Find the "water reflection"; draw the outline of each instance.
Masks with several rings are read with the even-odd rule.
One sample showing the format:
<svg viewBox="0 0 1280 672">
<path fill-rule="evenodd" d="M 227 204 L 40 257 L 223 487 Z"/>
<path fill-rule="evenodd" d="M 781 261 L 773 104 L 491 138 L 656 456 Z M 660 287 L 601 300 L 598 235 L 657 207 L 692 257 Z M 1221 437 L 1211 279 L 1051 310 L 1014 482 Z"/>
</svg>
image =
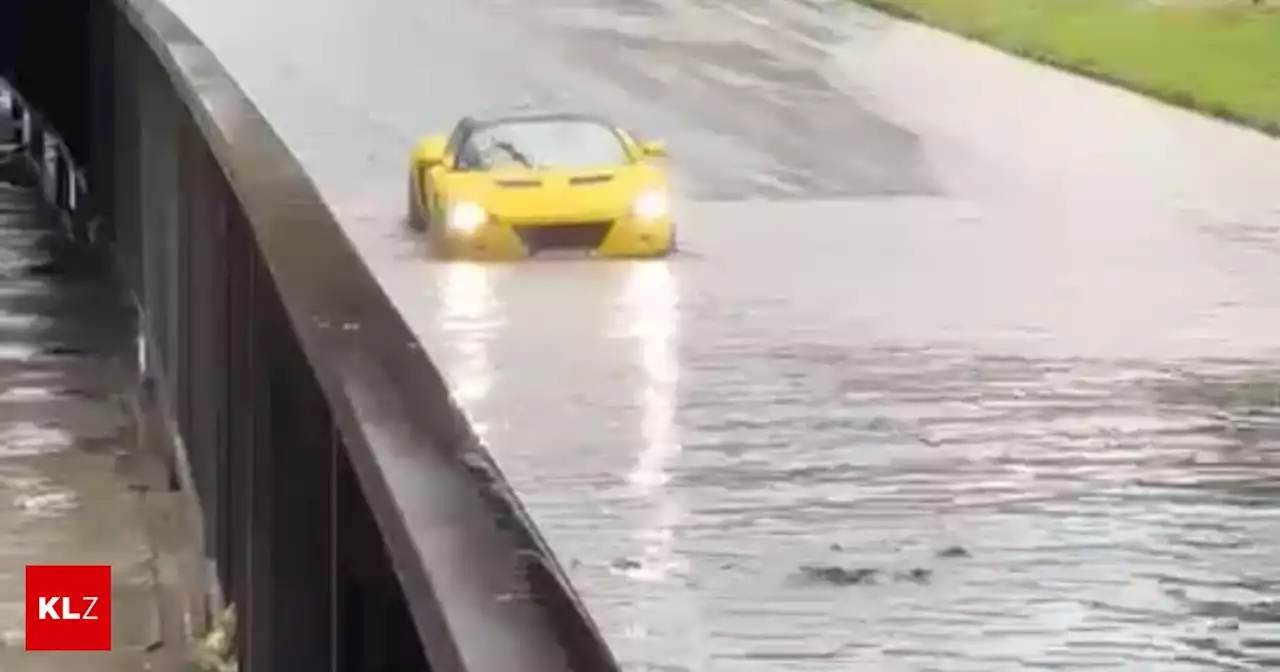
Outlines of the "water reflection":
<svg viewBox="0 0 1280 672">
<path fill-rule="evenodd" d="M 680 288 L 671 265 L 665 262 L 635 263 L 628 270 L 619 304 L 623 331 L 634 346 L 635 407 L 638 411 L 638 452 L 626 477 L 634 509 L 629 535 L 640 550 L 622 572 L 630 582 L 630 599 L 625 601 L 622 631 L 644 649 L 643 641 L 696 637 L 700 617 L 697 600 L 687 590 L 684 579 L 688 569 L 678 550 L 679 532 L 688 510 L 677 488 L 671 487 L 672 475 L 677 469 L 683 445 L 675 420 L 679 386 Z"/>
<path fill-rule="evenodd" d="M 641 431 L 645 446 L 629 479 L 642 494 L 649 495 L 668 482 L 670 475 L 666 467 L 679 453 L 681 447 L 674 429 L 674 415 L 679 369 L 675 354 L 678 335 L 678 287 L 669 266 L 664 263 L 634 265 L 629 275 L 623 304 L 625 317 L 630 323 L 629 332 L 638 347 L 638 363 L 646 378 L 638 399 L 643 415 Z"/>
<path fill-rule="evenodd" d="M 486 397 L 493 385 L 494 371 L 489 346 L 496 333 L 505 325 L 494 290 L 495 274 L 501 271 L 499 267 L 473 263 L 447 264 L 439 270 L 438 285 L 442 305 L 441 316 L 442 327 L 451 337 L 446 340 L 449 356 L 442 359 L 447 363 L 446 377 L 451 381 L 453 394 L 465 412 Z M 486 435 L 487 425 L 473 416 L 472 423 L 475 432 L 483 439 Z"/>
</svg>

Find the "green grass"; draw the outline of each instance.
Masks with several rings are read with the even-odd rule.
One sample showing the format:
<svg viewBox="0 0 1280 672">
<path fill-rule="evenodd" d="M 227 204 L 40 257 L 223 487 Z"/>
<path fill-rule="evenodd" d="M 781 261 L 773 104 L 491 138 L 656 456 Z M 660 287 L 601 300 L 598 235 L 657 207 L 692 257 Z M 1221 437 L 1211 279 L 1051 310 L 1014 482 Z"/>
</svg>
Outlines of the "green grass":
<svg viewBox="0 0 1280 672">
<path fill-rule="evenodd" d="M 1162 100 L 1250 126 L 1280 137 L 1280 6 L 1254 6 L 1247 0 L 1166 0 L 1164 7 L 1146 0 L 856 0 L 883 11 L 964 35 L 1019 55 L 1140 91 Z"/>
</svg>

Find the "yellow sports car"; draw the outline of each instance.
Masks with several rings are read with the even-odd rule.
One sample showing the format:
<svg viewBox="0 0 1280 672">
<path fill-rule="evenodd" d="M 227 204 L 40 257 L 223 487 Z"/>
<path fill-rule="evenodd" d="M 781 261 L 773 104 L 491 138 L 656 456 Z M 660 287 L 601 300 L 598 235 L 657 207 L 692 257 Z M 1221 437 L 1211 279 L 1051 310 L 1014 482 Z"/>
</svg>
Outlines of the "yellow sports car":
<svg viewBox="0 0 1280 672">
<path fill-rule="evenodd" d="M 486 119 L 464 118 L 450 135 L 421 138 L 412 154 L 409 187 L 409 224 L 426 233 L 444 257 L 483 260 L 513 260 L 556 249 L 578 250 L 606 257 L 652 257 L 665 255 L 675 249 L 675 225 L 671 216 L 667 173 L 660 160 L 666 153 L 662 142 L 639 142 L 629 134 L 601 120 L 580 114 L 524 113 Z"/>
</svg>

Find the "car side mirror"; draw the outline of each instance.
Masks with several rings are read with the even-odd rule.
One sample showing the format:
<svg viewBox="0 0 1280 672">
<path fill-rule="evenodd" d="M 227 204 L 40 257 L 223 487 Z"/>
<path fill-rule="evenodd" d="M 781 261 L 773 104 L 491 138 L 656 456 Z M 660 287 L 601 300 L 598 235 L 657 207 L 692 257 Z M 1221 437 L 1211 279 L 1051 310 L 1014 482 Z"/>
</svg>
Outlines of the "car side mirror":
<svg viewBox="0 0 1280 672">
<path fill-rule="evenodd" d="M 430 169 L 438 165 L 444 164 L 446 160 L 445 150 L 447 145 L 447 139 L 442 137 L 429 137 L 420 141 L 414 149 L 413 158 L 414 162 L 423 169 Z"/>
<path fill-rule="evenodd" d="M 424 170 L 429 170 L 447 163 L 447 157 L 442 153 L 437 154 L 425 154 L 420 156 L 418 160 L 418 165 Z"/>
<path fill-rule="evenodd" d="M 640 144 L 640 150 L 645 156 L 657 158 L 667 156 L 667 152 L 666 143 L 659 141 L 648 141 Z"/>
</svg>

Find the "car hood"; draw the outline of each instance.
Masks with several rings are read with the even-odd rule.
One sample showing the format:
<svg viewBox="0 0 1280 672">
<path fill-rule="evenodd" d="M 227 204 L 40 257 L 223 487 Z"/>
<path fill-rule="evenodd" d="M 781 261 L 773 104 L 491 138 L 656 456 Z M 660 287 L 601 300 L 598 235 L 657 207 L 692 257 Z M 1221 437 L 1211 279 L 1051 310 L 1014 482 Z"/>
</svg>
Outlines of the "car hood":
<svg viewBox="0 0 1280 672">
<path fill-rule="evenodd" d="M 592 170 L 546 170 L 506 169 L 472 173 L 459 173 L 452 175 L 445 195 L 450 202 L 473 201 L 497 218 L 512 221 L 546 219 L 578 219 L 613 218 L 629 212 L 637 196 L 646 190 L 666 188 L 665 174 L 654 165 L 636 164 L 627 166 Z"/>
</svg>

